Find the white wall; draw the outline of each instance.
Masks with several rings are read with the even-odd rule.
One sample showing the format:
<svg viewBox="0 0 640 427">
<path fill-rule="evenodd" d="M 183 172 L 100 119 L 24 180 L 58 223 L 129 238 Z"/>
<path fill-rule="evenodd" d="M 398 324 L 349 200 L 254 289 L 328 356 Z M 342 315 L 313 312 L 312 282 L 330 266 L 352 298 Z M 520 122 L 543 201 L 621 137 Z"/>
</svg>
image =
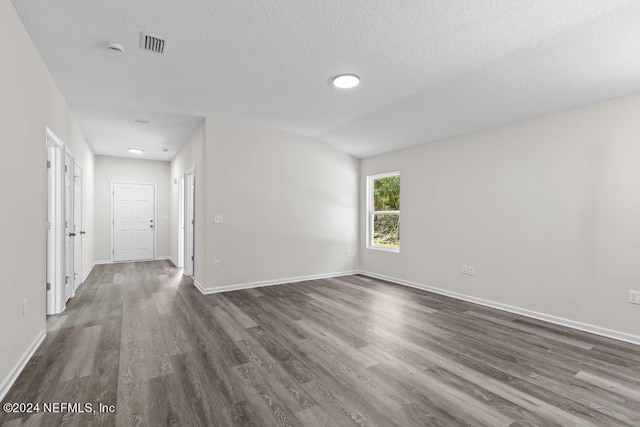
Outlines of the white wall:
<svg viewBox="0 0 640 427">
<path fill-rule="evenodd" d="M 168 257 L 170 253 L 170 163 L 165 161 L 146 160 L 105 156 L 95 156 L 95 227 L 96 233 L 95 256 L 98 261 L 109 261 L 111 257 L 111 201 L 112 181 L 124 181 L 142 183 L 156 184 L 156 228 L 157 250 L 156 257 Z"/>
<path fill-rule="evenodd" d="M 177 264 L 178 258 L 178 184 L 173 181 L 179 182 L 179 178 L 187 171 L 194 166 L 196 171 L 195 184 L 195 223 L 194 250 L 195 266 L 194 277 L 200 284 L 205 284 L 204 273 L 205 247 L 204 234 L 205 178 L 205 157 L 204 153 L 205 147 L 205 121 L 203 121 L 184 145 L 171 163 L 171 240 L 170 249 L 171 257 Z"/>
<path fill-rule="evenodd" d="M 46 303 L 45 299 L 46 169 L 45 130 L 47 126 L 70 148 L 84 170 L 86 179 L 91 182 L 93 156 L 66 103 L 11 4 L 8 0 L 0 0 L 0 38 L 6 42 L 0 43 L 0 127 L 2 134 L 0 145 L 0 176 L 4 183 L 0 221 L 3 225 L 0 242 L 0 269 L 3 273 L 0 291 L 0 390 L 17 364 L 39 334 L 44 331 Z M 88 246 L 82 256 L 87 262 L 86 269 L 93 263 L 92 249 Z M 92 235 L 90 208 L 84 212 L 88 235 Z M 23 300 L 27 300 L 27 311 L 23 316 Z M 91 193 L 87 192 L 87 201 L 91 200 Z"/>
<path fill-rule="evenodd" d="M 289 133 L 206 120 L 206 189 L 206 265 L 206 286 L 210 288 L 255 282 L 356 270 L 358 257 L 358 189 L 359 161 L 317 139 Z M 213 224 L 214 215 L 222 215 L 224 223 Z M 220 260 L 220 268 L 213 269 L 213 259 Z M 347 258 L 346 250 L 351 250 L 352 256 Z"/>
<path fill-rule="evenodd" d="M 362 160 L 360 184 L 364 190 L 366 176 L 396 170 L 401 172 L 401 252 L 397 254 L 364 249 L 364 222 L 361 227 L 361 266 L 363 270 L 632 334 L 640 335 L 640 306 L 627 304 L 627 289 L 640 289 L 640 119 L 640 94 L 477 133 Z M 475 277 L 461 275 L 461 264 L 475 265 Z M 364 191 L 361 197 L 361 210 L 365 213 Z"/>
</svg>

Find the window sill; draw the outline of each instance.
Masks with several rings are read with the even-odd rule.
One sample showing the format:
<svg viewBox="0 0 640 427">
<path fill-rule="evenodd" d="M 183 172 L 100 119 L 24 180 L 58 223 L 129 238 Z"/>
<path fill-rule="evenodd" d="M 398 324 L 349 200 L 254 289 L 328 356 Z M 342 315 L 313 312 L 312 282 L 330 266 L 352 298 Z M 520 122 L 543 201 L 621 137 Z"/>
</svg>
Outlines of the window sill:
<svg viewBox="0 0 640 427">
<path fill-rule="evenodd" d="M 399 253 L 400 251 L 400 249 L 388 248 L 383 247 L 367 246 L 367 250 L 368 249 L 379 251 L 395 253 Z"/>
</svg>

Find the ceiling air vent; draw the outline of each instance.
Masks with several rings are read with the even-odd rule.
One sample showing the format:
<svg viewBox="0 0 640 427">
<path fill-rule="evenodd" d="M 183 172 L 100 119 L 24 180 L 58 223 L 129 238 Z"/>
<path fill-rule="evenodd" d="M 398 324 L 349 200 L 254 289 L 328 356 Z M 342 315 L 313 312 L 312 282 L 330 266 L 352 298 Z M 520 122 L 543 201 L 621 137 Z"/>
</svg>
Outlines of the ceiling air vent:
<svg viewBox="0 0 640 427">
<path fill-rule="evenodd" d="M 159 38 L 145 33 L 141 33 L 141 48 L 144 50 L 150 51 L 155 53 L 164 54 L 166 44 L 165 40 Z"/>
</svg>

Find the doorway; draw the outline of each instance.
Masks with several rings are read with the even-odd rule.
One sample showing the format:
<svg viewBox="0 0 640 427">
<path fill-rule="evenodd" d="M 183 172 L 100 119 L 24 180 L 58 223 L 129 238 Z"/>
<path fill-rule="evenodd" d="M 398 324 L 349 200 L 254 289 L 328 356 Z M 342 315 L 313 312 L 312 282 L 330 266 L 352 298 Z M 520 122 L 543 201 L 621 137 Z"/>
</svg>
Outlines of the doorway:
<svg viewBox="0 0 640 427">
<path fill-rule="evenodd" d="M 194 251 L 195 229 L 195 167 L 185 173 L 184 180 L 184 230 L 184 274 L 188 276 L 194 276 L 195 255 Z"/>
<path fill-rule="evenodd" d="M 66 299 L 64 275 L 65 277 L 65 240 L 64 179 L 65 153 L 63 144 L 51 130 L 47 127 L 45 140 L 47 157 L 46 165 L 47 187 L 46 249 L 46 314 L 50 315 L 60 313 L 64 310 Z"/>
<path fill-rule="evenodd" d="M 81 227 L 81 187 L 79 183 L 81 172 L 80 168 L 75 162 L 72 154 L 48 127 L 45 140 L 47 159 L 46 165 L 47 187 L 46 246 L 46 315 L 58 314 L 65 310 L 67 301 L 75 295 L 75 290 L 80 286 L 82 279 L 82 271 L 81 260 L 82 256 L 81 243 L 77 237 Z"/>
<path fill-rule="evenodd" d="M 64 304 L 74 295 L 75 289 L 73 285 L 74 257 L 74 238 L 75 234 L 73 230 L 74 225 L 73 214 L 74 207 L 73 202 L 74 189 L 73 188 L 73 158 L 69 152 L 65 149 L 64 166 L 64 257 Z"/>
<path fill-rule="evenodd" d="M 185 218 L 185 202 L 184 181 L 184 177 L 180 177 L 178 184 L 178 243 L 177 268 L 184 268 L 184 258 Z"/>
<path fill-rule="evenodd" d="M 155 230 L 156 226 L 155 215 L 155 184 L 146 184 L 113 182 L 112 187 L 112 255 L 113 261 L 134 261 L 155 259 Z"/>
<path fill-rule="evenodd" d="M 82 171 L 80 167 L 77 163 L 74 163 L 73 172 L 73 186 L 74 190 L 73 197 L 73 245 L 74 260 L 73 265 L 73 289 L 74 293 L 80 286 L 82 282 L 82 239 L 84 234 L 87 234 L 82 229 Z"/>
</svg>

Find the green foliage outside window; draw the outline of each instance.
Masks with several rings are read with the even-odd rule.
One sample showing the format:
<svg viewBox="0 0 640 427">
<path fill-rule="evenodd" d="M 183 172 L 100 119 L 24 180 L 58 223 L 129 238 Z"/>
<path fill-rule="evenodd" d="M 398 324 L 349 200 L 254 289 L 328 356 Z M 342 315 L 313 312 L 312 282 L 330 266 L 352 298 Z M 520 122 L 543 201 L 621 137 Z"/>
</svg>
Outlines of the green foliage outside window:
<svg viewBox="0 0 640 427">
<path fill-rule="evenodd" d="M 375 179 L 374 182 L 374 211 L 400 211 L 400 176 L 398 175 L 386 177 Z"/>
<path fill-rule="evenodd" d="M 383 211 L 395 211 L 399 213 L 382 213 L 373 215 L 373 237 L 372 242 L 373 246 L 399 249 L 399 221 L 400 199 L 400 175 L 386 177 L 373 180 L 373 210 L 378 212 Z"/>
</svg>

